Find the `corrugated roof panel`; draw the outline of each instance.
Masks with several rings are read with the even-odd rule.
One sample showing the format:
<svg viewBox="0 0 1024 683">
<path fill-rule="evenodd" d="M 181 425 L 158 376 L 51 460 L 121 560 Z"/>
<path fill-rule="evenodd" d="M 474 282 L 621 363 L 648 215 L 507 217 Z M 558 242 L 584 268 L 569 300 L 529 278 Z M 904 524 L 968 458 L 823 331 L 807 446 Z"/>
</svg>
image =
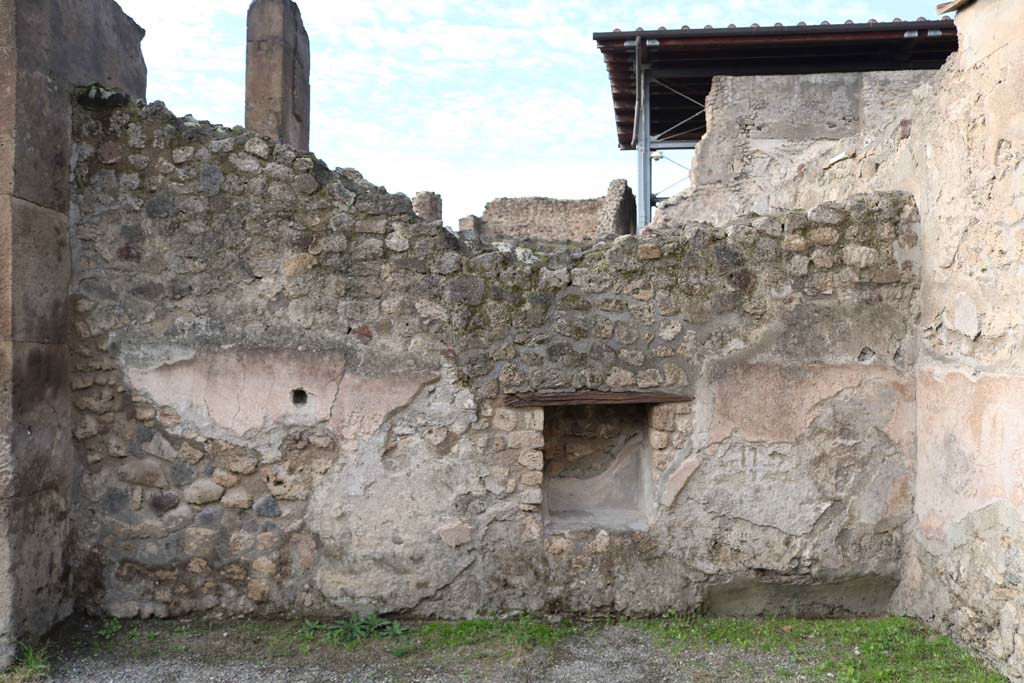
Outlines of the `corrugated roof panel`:
<svg viewBox="0 0 1024 683">
<path fill-rule="evenodd" d="M 938 68 L 957 47 L 956 28 L 949 18 L 941 20 L 901 21 L 787 26 L 710 28 L 597 33 L 593 35 L 604 57 L 610 80 L 619 145 L 622 149 L 632 149 L 636 99 L 636 60 L 639 49 L 645 69 L 660 83 L 652 91 L 652 127 L 659 129 L 683 120 L 693 120 L 693 129 L 682 132 L 679 141 L 698 141 L 704 120 L 703 105 L 715 76 L 831 73 Z"/>
<path fill-rule="evenodd" d="M 973 3 L 976 0 L 954 0 L 942 3 L 937 6 L 937 13 L 942 14 L 959 10 Z"/>
</svg>

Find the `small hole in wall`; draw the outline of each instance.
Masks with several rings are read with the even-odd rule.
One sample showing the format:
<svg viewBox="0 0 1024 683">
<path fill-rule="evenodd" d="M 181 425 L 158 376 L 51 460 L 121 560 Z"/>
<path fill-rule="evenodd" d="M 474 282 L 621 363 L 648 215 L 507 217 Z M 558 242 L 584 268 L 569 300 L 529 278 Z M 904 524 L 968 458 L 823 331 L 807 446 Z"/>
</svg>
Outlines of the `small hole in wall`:
<svg viewBox="0 0 1024 683">
<path fill-rule="evenodd" d="M 292 403 L 296 406 L 302 406 L 307 404 L 308 400 L 308 394 L 303 388 L 292 389 L 291 396 Z"/>
</svg>

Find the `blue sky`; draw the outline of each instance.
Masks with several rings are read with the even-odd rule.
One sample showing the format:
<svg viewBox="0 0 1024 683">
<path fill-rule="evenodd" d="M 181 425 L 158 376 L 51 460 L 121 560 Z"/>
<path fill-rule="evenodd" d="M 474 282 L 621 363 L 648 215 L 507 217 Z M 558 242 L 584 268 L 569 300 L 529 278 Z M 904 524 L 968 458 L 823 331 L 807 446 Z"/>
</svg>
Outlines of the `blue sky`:
<svg viewBox="0 0 1024 683">
<path fill-rule="evenodd" d="M 626 177 L 634 186 L 635 154 L 617 150 L 606 70 L 590 34 L 616 28 L 760 24 L 928 17 L 934 18 L 936 0 L 729 0 L 621 1 L 593 0 L 478 2 L 447 0 L 298 0 L 312 45 L 312 151 L 332 166 L 357 168 L 371 181 L 410 195 L 421 189 L 443 194 L 446 224 L 454 225 L 460 216 L 481 212 L 486 201 L 501 196 L 597 197 L 603 194 L 611 178 Z M 243 123 L 246 0 L 119 0 L 123 8 L 148 31 L 143 46 L 149 70 L 149 100 L 163 100 L 176 113 L 230 125 Z M 655 191 L 679 180 L 684 173 L 665 161 L 655 164 Z M 686 165 L 686 156 L 673 157 Z"/>
</svg>

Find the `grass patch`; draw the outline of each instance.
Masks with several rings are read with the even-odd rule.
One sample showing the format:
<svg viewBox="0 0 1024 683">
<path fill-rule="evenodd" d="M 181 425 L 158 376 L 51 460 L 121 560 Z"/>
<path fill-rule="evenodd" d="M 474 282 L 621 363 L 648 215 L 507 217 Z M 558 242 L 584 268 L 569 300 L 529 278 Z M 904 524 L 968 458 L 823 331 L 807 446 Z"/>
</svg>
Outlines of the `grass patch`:
<svg viewBox="0 0 1024 683">
<path fill-rule="evenodd" d="M 426 651 L 447 651 L 487 643 L 511 644 L 521 648 L 552 647 L 564 638 L 576 632 L 576 627 L 568 622 L 551 623 L 527 617 L 509 620 L 487 619 L 475 619 L 453 622 L 439 622 L 420 625 L 411 630 L 402 643 L 390 651 L 394 655 L 400 657 Z"/>
<path fill-rule="evenodd" d="M 723 644 L 769 652 L 785 652 L 798 658 L 810 673 L 833 674 L 836 683 L 1005 683 L 1007 679 L 995 673 L 945 636 L 934 634 L 917 621 L 905 618 L 841 620 L 747 619 L 690 617 L 686 618 L 640 621 L 639 625 L 663 643 L 679 647 Z"/>
<path fill-rule="evenodd" d="M 48 652 L 46 646 L 37 648 L 19 643 L 17 658 L 14 665 L 5 673 L 0 674 L 0 683 L 32 683 L 45 680 L 50 668 Z"/>
</svg>

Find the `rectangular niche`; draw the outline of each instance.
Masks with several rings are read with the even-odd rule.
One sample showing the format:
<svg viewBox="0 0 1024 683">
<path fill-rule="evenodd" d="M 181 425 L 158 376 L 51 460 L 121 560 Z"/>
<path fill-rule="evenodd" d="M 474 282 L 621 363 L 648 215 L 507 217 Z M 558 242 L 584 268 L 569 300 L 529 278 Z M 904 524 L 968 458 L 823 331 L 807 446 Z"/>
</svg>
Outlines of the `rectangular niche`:
<svg viewBox="0 0 1024 683">
<path fill-rule="evenodd" d="M 623 530 L 647 530 L 652 507 L 652 480 L 648 442 L 648 406 L 639 404 L 605 405 L 549 405 L 544 408 L 544 439 L 543 510 L 546 528 L 551 531 L 594 529 Z"/>
</svg>

